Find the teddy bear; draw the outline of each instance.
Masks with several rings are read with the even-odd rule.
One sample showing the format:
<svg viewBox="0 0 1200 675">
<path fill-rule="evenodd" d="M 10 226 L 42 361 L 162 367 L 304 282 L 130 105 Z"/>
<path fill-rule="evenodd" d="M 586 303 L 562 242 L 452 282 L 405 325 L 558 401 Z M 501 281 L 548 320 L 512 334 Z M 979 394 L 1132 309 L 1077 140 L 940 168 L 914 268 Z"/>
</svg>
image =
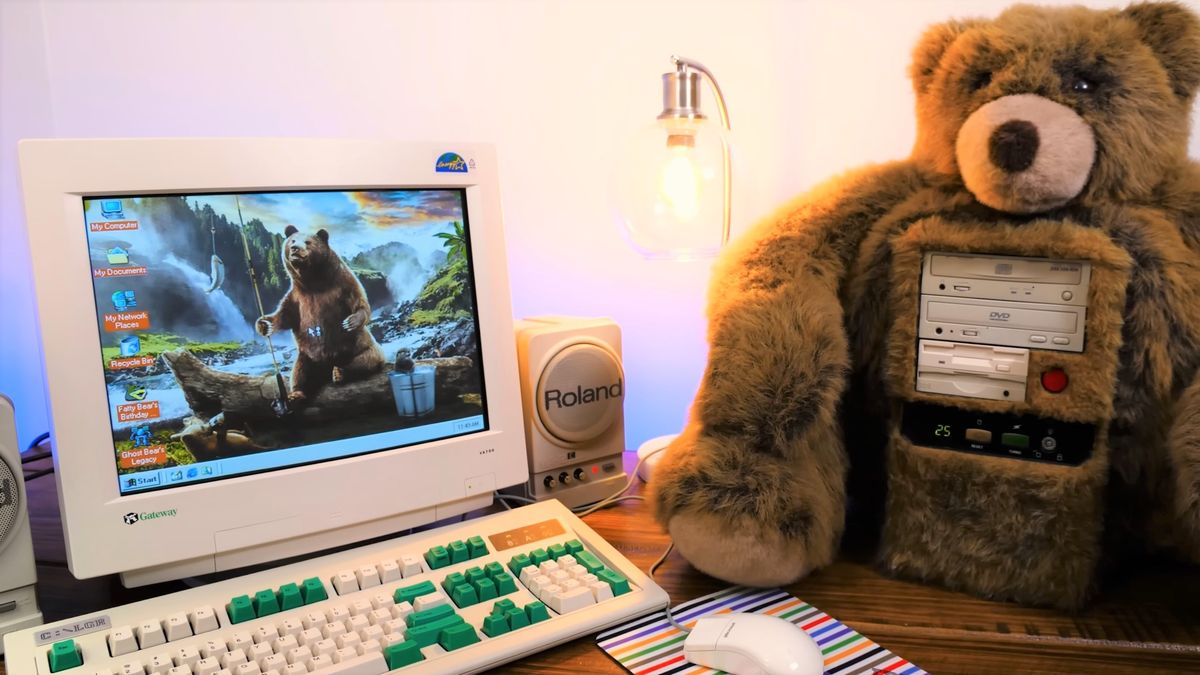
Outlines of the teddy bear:
<svg viewBox="0 0 1200 675">
<path fill-rule="evenodd" d="M 708 303 L 709 358 L 683 432 L 667 448 L 651 484 L 655 516 L 693 567 L 728 582 L 759 586 L 789 584 L 834 560 L 848 522 L 872 531 L 883 571 L 992 598 L 1072 609 L 1087 603 L 1104 575 L 1126 556 L 1164 550 L 1200 562 L 1200 169 L 1186 156 L 1191 110 L 1200 81 L 1200 18 L 1177 3 L 1149 2 L 1115 10 L 1015 5 L 993 19 L 957 20 L 930 27 L 915 47 L 910 73 L 916 95 L 917 137 L 909 159 L 852 171 L 784 206 L 729 247 L 715 267 Z M 1091 270 L 1081 322 L 1082 348 L 1029 344 L 1026 377 L 1009 401 L 919 390 L 915 381 L 923 335 L 922 274 L 931 254 L 1070 262 L 1059 270 Z M 912 435 L 908 425 L 925 409 L 1016 423 L 1028 419 L 1087 431 L 1072 443 L 1081 461 L 1063 463 L 1051 440 L 1018 457 L 937 447 Z"/>
</svg>

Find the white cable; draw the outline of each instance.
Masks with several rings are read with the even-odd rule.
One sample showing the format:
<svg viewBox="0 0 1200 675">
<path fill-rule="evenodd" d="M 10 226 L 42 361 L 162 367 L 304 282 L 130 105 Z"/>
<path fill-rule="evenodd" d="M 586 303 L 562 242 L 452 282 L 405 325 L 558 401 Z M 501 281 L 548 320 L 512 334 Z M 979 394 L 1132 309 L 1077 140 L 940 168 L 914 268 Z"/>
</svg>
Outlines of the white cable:
<svg viewBox="0 0 1200 675">
<path fill-rule="evenodd" d="M 581 518 L 586 516 L 608 505 L 627 492 L 632 488 L 637 479 L 639 470 L 643 463 L 653 456 L 666 449 L 667 446 L 663 446 L 647 454 L 639 459 L 632 472 L 629 479 L 623 488 L 606 498 L 589 507 L 582 507 L 578 510 L 572 510 Z"/>
</svg>

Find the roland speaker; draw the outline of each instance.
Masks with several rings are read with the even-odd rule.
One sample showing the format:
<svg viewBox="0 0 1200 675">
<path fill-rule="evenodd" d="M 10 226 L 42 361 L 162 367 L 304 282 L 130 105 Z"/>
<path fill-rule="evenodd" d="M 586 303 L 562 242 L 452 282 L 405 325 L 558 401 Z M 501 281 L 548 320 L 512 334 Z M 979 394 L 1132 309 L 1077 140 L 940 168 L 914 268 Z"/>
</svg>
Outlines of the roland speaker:
<svg viewBox="0 0 1200 675">
<path fill-rule="evenodd" d="M 14 411 L 10 400 L 0 394 L 0 637 L 7 633 L 42 624 L 42 615 L 38 609 L 34 589 L 36 574 L 21 464 L 20 451 L 15 428 Z M 0 654 L 4 645 L 0 640 Z"/>
<path fill-rule="evenodd" d="M 617 492 L 627 479 L 621 460 L 625 447 L 623 408 L 625 381 L 621 360 L 621 338 L 619 326 L 609 319 L 550 316 L 518 320 L 515 325 L 530 476 L 523 495 L 536 500 L 556 498 L 569 507 L 592 503 Z"/>
</svg>

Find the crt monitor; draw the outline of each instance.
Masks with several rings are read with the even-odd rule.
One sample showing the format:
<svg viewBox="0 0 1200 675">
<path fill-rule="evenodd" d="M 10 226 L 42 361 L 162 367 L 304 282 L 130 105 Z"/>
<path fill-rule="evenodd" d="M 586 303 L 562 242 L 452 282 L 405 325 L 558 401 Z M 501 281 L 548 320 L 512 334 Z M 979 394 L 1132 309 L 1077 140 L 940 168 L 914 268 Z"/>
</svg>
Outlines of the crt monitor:
<svg viewBox="0 0 1200 675">
<path fill-rule="evenodd" d="M 494 152 L 489 146 L 413 144 L 383 141 L 257 139 L 146 139 L 142 140 L 39 140 L 20 143 L 21 168 L 51 416 L 55 463 L 70 569 L 79 578 L 119 572 L 130 586 L 272 561 L 425 524 L 491 504 L 493 490 L 527 480 L 523 431 Z"/>
</svg>

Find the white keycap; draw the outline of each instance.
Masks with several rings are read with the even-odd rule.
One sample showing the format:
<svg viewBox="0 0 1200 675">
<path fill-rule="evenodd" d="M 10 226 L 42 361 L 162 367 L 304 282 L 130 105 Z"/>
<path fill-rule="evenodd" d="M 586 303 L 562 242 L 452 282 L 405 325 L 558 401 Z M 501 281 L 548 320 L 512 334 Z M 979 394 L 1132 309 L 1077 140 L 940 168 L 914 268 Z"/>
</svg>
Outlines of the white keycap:
<svg viewBox="0 0 1200 675">
<path fill-rule="evenodd" d="M 348 632 L 355 633 L 371 625 L 366 615 L 360 615 L 351 617 L 344 622 Z"/>
<path fill-rule="evenodd" d="M 379 625 L 373 625 L 359 631 L 359 635 L 364 643 L 373 640 L 377 640 L 384 635 L 383 627 Z"/>
<path fill-rule="evenodd" d="M 560 584 L 565 591 L 580 587 L 581 583 L 575 579 L 567 579 Z"/>
<path fill-rule="evenodd" d="M 216 658 L 205 658 L 196 663 L 193 669 L 194 675 L 213 675 L 222 668 Z"/>
<path fill-rule="evenodd" d="M 287 670 L 285 671 L 286 675 L 306 675 L 309 671 L 305 664 L 289 664 Z"/>
<path fill-rule="evenodd" d="M 385 648 L 405 641 L 404 633 L 402 632 L 396 632 L 385 634 L 380 640 L 381 645 Z"/>
<path fill-rule="evenodd" d="M 223 640 L 214 638 L 205 641 L 201 644 L 200 651 L 202 657 L 206 659 L 210 658 L 215 659 L 228 650 L 227 644 Z"/>
<path fill-rule="evenodd" d="M 363 590 L 380 585 L 380 576 L 378 571 L 374 565 L 370 565 L 361 567 L 355 571 L 358 587 Z"/>
<path fill-rule="evenodd" d="M 249 631 L 237 631 L 227 638 L 227 645 L 230 652 L 239 649 L 244 649 L 248 648 L 254 644 L 252 636 Z"/>
<path fill-rule="evenodd" d="M 588 587 L 592 593 L 595 600 L 597 602 L 613 598 L 614 596 L 610 585 L 604 582 L 597 581 L 590 584 Z"/>
<path fill-rule="evenodd" d="M 350 612 L 351 616 L 355 616 L 369 614 L 374 608 L 369 600 L 357 600 L 350 605 Z"/>
<path fill-rule="evenodd" d="M 297 636 L 305 629 L 301 621 L 295 618 L 287 618 L 277 626 L 279 634 L 282 636 L 286 635 Z"/>
<path fill-rule="evenodd" d="M 277 639 L 272 645 L 276 653 L 285 653 L 289 650 L 298 646 L 297 637 L 290 634 L 284 635 Z"/>
<path fill-rule="evenodd" d="M 249 661 L 256 662 L 267 656 L 271 655 L 275 652 L 269 642 L 262 642 L 254 645 L 247 651 L 247 656 Z"/>
<path fill-rule="evenodd" d="M 140 662 L 130 662 L 122 665 L 119 671 L 120 675 L 145 675 L 145 670 L 143 666 Z"/>
<path fill-rule="evenodd" d="M 539 568 L 532 565 L 528 565 L 520 570 L 519 578 L 522 583 L 528 585 L 531 579 L 542 575 L 542 574 Z"/>
<path fill-rule="evenodd" d="M 297 639 L 299 645 L 304 646 L 317 642 L 325 638 L 320 629 L 327 623 L 323 623 L 321 624 L 305 630 L 301 634 Z"/>
<path fill-rule="evenodd" d="M 290 664 L 299 664 L 306 665 L 310 663 L 313 657 L 312 653 L 307 646 L 301 646 L 292 649 L 285 653 L 285 657 Z"/>
<path fill-rule="evenodd" d="M 173 661 L 176 666 L 187 666 L 192 667 L 202 659 L 199 651 L 196 647 L 190 646 L 180 648 L 173 653 Z"/>
<path fill-rule="evenodd" d="M 387 583 L 399 580 L 403 577 L 399 564 L 394 560 L 385 560 L 377 565 L 378 574 L 382 583 Z"/>
<path fill-rule="evenodd" d="M 323 612 L 317 611 L 310 611 L 302 617 L 302 624 L 305 629 L 319 628 L 329 621 Z"/>
<path fill-rule="evenodd" d="M 310 672 L 325 671 L 330 668 L 333 667 L 334 663 L 330 655 L 321 655 L 313 658 L 309 665 Z"/>
<path fill-rule="evenodd" d="M 368 616 L 368 621 L 373 625 L 381 625 L 392 619 L 391 612 L 386 608 L 374 609 Z"/>
<path fill-rule="evenodd" d="M 227 668 L 232 669 L 238 665 L 248 662 L 246 653 L 243 649 L 239 648 L 221 655 L 218 659 L 223 668 Z"/>
<path fill-rule="evenodd" d="M 594 574 L 586 574 L 578 578 L 582 585 L 589 586 L 599 580 Z"/>
<path fill-rule="evenodd" d="M 231 669 L 225 668 L 217 672 L 216 675 L 234 675 L 233 671 Z"/>
<path fill-rule="evenodd" d="M 552 572 L 559 569 L 559 566 L 557 562 L 552 560 L 546 560 L 541 563 L 539 567 L 540 574 L 548 575 Z"/>
<path fill-rule="evenodd" d="M 165 653 L 158 653 L 153 655 L 147 665 L 147 669 L 152 672 L 157 671 L 164 672 L 175 666 L 169 654 Z"/>
<path fill-rule="evenodd" d="M 420 649 L 421 652 L 426 659 L 431 659 L 448 653 L 438 644 L 434 644 Z"/>
<path fill-rule="evenodd" d="M 387 593 L 376 593 L 371 599 L 371 604 L 374 609 L 386 609 L 392 607 L 395 603 L 393 596 Z"/>
<path fill-rule="evenodd" d="M 140 648 L 143 650 L 163 644 L 167 641 L 161 625 L 157 620 L 147 620 L 139 624 L 135 629 L 135 633 L 137 637 Z"/>
<path fill-rule="evenodd" d="M 283 671 L 278 668 L 272 668 L 272 669 L 264 671 L 264 675 L 283 675 Z"/>
<path fill-rule="evenodd" d="M 565 570 L 559 569 L 551 571 L 548 575 L 555 584 L 561 585 L 572 577 Z"/>
<path fill-rule="evenodd" d="M 413 607 L 415 611 L 419 612 L 427 610 L 444 604 L 448 604 L 448 598 L 440 591 L 436 591 L 432 593 L 417 597 L 413 602 Z"/>
<path fill-rule="evenodd" d="M 339 650 L 352 649 L 362 642 L 361 637 L 356 633 L 348 633 L 338 636 L 336 640 L 336 643 Z"/>
<path fill-rule="evenodd" d="M 265 672 L 270 672 L 271 670 L 284 671 L 288 665 L 285 656 L 279 652 L 262 658 L 259 662 L 260 668 Z"/>
<path fill-rule="evenodd" d="M 190 666 L 185 665 L 183 666 L 176 666 L 167 671 L 167 675 L 193 675 L 193 672 Z"/>
<path fill-rule="evenodd" d="M 382 675 L 388 672 L 388 667 L 381 653 L 375 652 L 345 660 L 329 668 L 319 671 L 325 675 Z"/>
<path fill-rule="evenodd" d="M 124 655 L 138 650 L 138 644 L 132 627 L 128 626 L 121 626 L 111 631 L 107 638 L 109 648 L 111 656 L 115 657 Z"/>
<path fill-rule="evenodd" d="M 423 573 L 423 569 L 420 556 L 413 554 L 405 554 L 400 557 L 398 563 L 401 568 L 402 574 L 405 578 Z"/>
<path fill-rule="evenodd" d="M 191 625 L 185 613 L 179 612 L 166 617 L 165 626 L 166 637 L 168 641 L 173 641 L 189 637 L 193 634 Z"/>
<path fill-rule="evenodd" d="M 533 594 L 539 595 L 544 588 L 554 584 L 548 576 L 538 574 L 533 577 L 527 582 L 525 584 Z"/>
<path fill-rule="evenodd" d="M 394 619 L 404 619 L 414 611 L 413 606 L 407 601 L 391 606 L 390 611 Z"/>
<path fill-rule="evenodd" d="M 344 634 L 346 630 L 345 624 L 341 621 L 334 623 L 327 623 L 321 630 L 323 637 L 329 639 L 333 639 L 340 635 Z"/>
<path fill-rule="evenodd" d="M 338 647 L 336 643 L 333 639 L 324 639 L 319 642 L 315 643 L 311 648 L 314 657 L 323 655 L 327 656 L 332 654 L 337 651 Z"/>
<path fill-rule="evenodd" d="M 264 643 L 269 644 L 278 638 L 279 634 L 276 627 L 268 624 L 260 626 L 254 630 L 251 634 L 252 639 L 255 644 L 259 644 Z"/>
<path fill-rule="evenodd" d="M 345 649 L 340 649 L 332 655 L 332 660 L 336 663 L 341 663 L 345 661 L 349 661 L 355 659 L 359 656 L 356 650 L 352 648 L 343 648 Z"/>
<path fill-rule="evenodd" d="M 336 605 L 327 608 L 326 615 L 329 623 L 334 623 L 342 621 L 350 617 L 349 609 L 343 605 Z"/>
<path fill-rule="evenodd" d="M 234 675 L 261 675 L 261 670 L 258 664 L 254 662 L 242 664 L 233 669 Z"/>
<path fill-rule="evenodd" d="M 580 579 L 589 574 L 586 568 L 581 565 L 576 564 L 568 567 L 566 569 L 571 578 Z"/>
<path fill-rule="evenodd" d="M 562 592 L 562 588 L 552 583 L 551 585 L 543 587 L 538 594 L 539 599 L 544 603 L 549 604 L 548 599 L 549 598 Z"/>
<path fill-rule="evenodd" d="M 335 590 L 338 595 L 345 595 L 359 590 L 358 581 L 354 572 L 350 570 L 341 570 L 331 580 Z"/>
<path fill-rule="evenodd" d="M 559 557 L 556 561 L 559 564 L 560 568 L 569 568 L 577 564 L 575 557 L 569 554 L 567 554 Z"/>
<path fill-rule="evenodd" d="M 373 652 L 378 652 L 382 651 L 382 644 L 377 640 L 372 640 L 364 641 L 355 647 L 358 654 L 362 655 Z"/>
<path fill-rule="evenodd" d="M 566 613 L 580 609 L 592 605 L 595 601 L 592 592 L 588 589 L 584 587 L 578 586 L 551 597 L 551 602 L 547 603 L 551 608 L 560 613 Z"/>
<path fill-rule="evenodd" d="M 403 619 L 394 619 L 382 625 L 383 627 L 385 635 L 403 635 L 407 628 L 406 621 Z"/>
<path fill-rule="evenodd" d="M 200 634 L 214 630 L 219 629 L 219 623 L 214 609 L 210 606 L 204 606 L 194 609 L 188 616 L 194 634 Z"/>
</svg>

